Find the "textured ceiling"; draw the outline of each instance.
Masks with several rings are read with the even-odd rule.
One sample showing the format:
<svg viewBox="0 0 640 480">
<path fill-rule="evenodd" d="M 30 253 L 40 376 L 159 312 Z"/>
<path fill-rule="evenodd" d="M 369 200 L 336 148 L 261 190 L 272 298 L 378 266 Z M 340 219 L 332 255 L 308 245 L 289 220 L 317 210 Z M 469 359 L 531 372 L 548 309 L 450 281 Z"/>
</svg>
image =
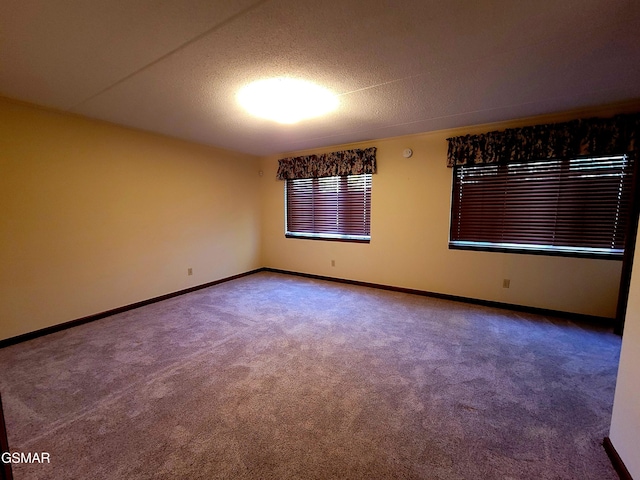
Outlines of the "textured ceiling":
<svg viewBox="0 0 640 480">
<path fill-rule="evenodd" d="M 492 1 L 420 0 L 175 0 L 96 0 L 2 0 L 0 7 L 0 95 L 106 121 L 248 153 L 264 155 L 516 118 L 640 99 L 640 2 L 635 0 L 496 0 Z M 341 106 L 327 117 L 284 126 L 248 116 L 237 104 L 235 93 L 250 81 L 273 76 L 292 76 L 314 81 L 339 93 Z"/>
</svg>

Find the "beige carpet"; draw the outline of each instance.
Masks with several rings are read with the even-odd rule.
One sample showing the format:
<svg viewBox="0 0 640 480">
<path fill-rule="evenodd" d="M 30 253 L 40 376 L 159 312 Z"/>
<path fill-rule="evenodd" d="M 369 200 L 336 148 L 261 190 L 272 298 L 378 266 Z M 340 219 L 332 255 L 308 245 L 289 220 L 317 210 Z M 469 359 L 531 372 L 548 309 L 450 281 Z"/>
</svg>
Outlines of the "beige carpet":
<svg viewBox="0 0 640 480">
<path fill-rule="evenodd" d="M 621 338 L 605 330 L 537 316 L 379 290 L 263 272 L 0 350 L 0 385 L 12 451 L 50 452 L 50 465 L 13 465 L 15 479 L 212 479 L 331 479 L 617 479 L 600 442 L 608 431 Z"/>
</svg>

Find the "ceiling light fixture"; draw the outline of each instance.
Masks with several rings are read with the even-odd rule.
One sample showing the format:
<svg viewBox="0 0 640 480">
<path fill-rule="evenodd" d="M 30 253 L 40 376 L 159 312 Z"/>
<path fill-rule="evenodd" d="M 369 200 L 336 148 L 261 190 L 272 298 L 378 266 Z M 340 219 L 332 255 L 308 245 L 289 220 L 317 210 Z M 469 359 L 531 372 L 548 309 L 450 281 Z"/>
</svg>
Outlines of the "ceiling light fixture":
<svg viewBox="0 0 640 480">
<path fill-rule="evenodd" d="M 317 117 L 335 110 L 339 103 L 337 96 L 325 88 L 310 82 L 293 78 L 280 77 L 256 81 L 242 88 L 238 93 L 237 97 L 240 104 L 250 113 L 255 116 L 275 121 L 284 124 L 293 124 L 305 119 Z"/>
</svg>

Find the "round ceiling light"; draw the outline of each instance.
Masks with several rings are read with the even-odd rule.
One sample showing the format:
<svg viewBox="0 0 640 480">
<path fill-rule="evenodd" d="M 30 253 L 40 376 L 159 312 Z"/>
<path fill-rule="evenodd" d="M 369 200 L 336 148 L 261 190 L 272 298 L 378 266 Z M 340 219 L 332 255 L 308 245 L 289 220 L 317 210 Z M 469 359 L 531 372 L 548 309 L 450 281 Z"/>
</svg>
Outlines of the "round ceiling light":
<svg viewBox="0 0 640 480">
<path fill-rule="evenodd" d="M 336 109 L 339 103 L 337 96 L 325 88 L 310 82 L 291 78 L 279 77 L 256 81 L 242 88 L 238 93 L 238 101 L 248 112 L 255 116 L 275 121 L 284 124 L 293 124 L 302 120 L 320 116 Z"/>
</svg>

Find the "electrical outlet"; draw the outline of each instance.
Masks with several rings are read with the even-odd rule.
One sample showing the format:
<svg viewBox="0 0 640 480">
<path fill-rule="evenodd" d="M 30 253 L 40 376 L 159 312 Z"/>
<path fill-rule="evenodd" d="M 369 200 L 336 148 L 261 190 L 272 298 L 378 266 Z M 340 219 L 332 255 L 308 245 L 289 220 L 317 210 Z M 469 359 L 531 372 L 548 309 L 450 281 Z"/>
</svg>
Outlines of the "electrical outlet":
<svg viewBox="0 0 640 480">
<path fill-rule="evenodd" d="M 335 267 L 335 260 L 331 260 L 331 266 L 334 267 Z"/>
<path fill-rule="evenodd" d="M 188 274 L 190 277 L 193 273 L 193 269 L 192 268 L 188 268 Z"/>
<path fill-rule="evenodd" d="M 510 279 L 503 279 L 503 288 L 510 288 Z"/>
</svg>

